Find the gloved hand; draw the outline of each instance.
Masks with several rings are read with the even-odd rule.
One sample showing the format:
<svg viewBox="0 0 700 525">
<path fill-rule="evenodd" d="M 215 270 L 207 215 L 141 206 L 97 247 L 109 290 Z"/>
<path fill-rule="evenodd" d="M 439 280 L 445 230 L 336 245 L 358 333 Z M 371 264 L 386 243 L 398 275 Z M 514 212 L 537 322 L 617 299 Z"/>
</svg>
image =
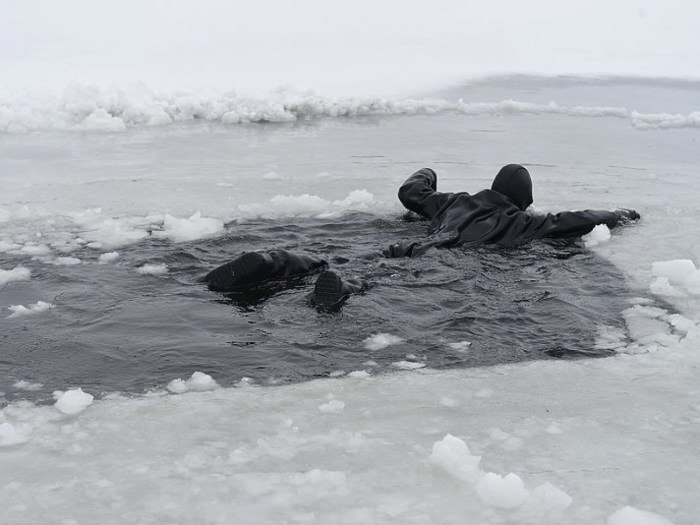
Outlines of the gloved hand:
<svg viewBox="0 0 700 525">
<path fill-rule="evenodd" d="M 617 209 L 613 211 L 618 215 L 618 222 L 624 224 L 632 222 L 640 219 L 640 214 L 636 210 L 630 209 Z"/>
</svg>

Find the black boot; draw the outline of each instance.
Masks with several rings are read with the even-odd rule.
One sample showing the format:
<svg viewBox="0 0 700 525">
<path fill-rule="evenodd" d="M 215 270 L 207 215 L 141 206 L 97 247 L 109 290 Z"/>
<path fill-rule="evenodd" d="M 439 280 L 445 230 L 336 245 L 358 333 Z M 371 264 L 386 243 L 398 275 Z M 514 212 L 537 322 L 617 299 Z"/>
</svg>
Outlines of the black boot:
<svg viewBox="0 0 700 525">
<path fill-rule="evenodd" d="M 344 282 L 334 271 L 323 271 L 319 276 L 315 284 L 314 290 L 311 296 L 311 301 L 313 305 L 323 309 L 330 309 L 339 308 L 347 299 L 350 294 L 361 292 L 365 287 L 363 283 L 352 281 Z"/>
</svg>

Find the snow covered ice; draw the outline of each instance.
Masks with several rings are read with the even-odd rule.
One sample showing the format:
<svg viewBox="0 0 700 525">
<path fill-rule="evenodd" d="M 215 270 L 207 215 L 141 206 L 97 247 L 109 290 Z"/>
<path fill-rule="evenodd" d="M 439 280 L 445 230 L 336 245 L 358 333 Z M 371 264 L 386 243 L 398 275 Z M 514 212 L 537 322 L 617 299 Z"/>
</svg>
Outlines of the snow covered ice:
<svg viewBox="0 0 700 525">
<path fill-rule="evenodd" d="M 553 0 L 476 5 L 448 0 L 432 5 L 361 2 L 345 6 L 314 0 L 238 5 L 216 0 L 160 7 L 127 0 L 66 6 L 49 2 L 5 3 L 0 26 L 0 346 L 23 333 L 28 345 L 0 358 L 7 391 L 0 393 L 0 522 L 15 525 L 43 523 L 309 523 L 693 525 L 700 514 L 700 381 L 700 274 L 698 152 L 697 5 L 686 1 L 591 2 L 584 11 Z M 168 255 L 156 258 L 141 249 L 145 242 L 185 258 L 226 236 L 235 238 L 249 222 L 339 219 L 358 212 L 381 224 L 402 214 L 395 189 L 415 168 L 436 167 L 441 191 L 474 191 L 488 186 L 498 167 L 520 161 L 532 171 L 537 210 L 636 207 L 643 221 L 621 230 L 599 227 L 584 238 L 582 248 L 614 262 L 636 295 L 623 306 L 624 328 L 600 321 L 594 346 L 615 354 L 605 359 L 531 361 L 479 368 L 436 370 L 429 367 L 431 353 L 472 354 L 477 343 L 468 330 L 427 348 L 410 349 L 412 328 L 401 324 L 357 334 L 352 348 L 367 353 L 359 367 L 334 367 L 328 378 L 282 385 L 223 380 L 216 360 L 207 355 L 183 362 L 177 337 L 157 325 L 166 316 L 193 332 L 208 321 L 196 311 L 175 312 L 164 296 L 154 311 L 137 310 L 117 284 L 136 281 L 142 294 L 159 298 L 159 284 L 183 279 Z M 162 356 L 163 367 L 180 366 L 149 392 L 117 392 L 75 384 L 53 385 L 53 377 L 15 372 L 20 357 L 41 364 L 54 342 L 44 327 L 60 317 L 81 335 L 86 318 L 123 327 L 123 335 L 173 343 Z M 126 358 L 88 336 L 61 355 L 67 372 L 80 372 L 79 352 L 99 352 L 115 368 Z M 102 272 L 115 308 L 106 312 L 80 276 Z M 329 316 L 320 329 L 332 336 L 335 317 Z M 384 352 L 395 352 L 384 370 L 378 363 Z"/>
</svg>

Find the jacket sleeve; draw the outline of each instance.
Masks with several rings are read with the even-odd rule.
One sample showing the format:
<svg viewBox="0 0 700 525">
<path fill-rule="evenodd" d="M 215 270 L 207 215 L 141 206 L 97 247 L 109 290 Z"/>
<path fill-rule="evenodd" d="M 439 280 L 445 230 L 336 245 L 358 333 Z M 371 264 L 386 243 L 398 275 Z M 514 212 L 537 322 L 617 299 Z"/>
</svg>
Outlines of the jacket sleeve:
<svg viewBox="0 0 700 525">
<path fill-rule="evenodd" d="M 567 211 L 554 214 L 548 214 L 536 216 L 536 218 L 530 226 L 535 226 L 534 237 L 568 237 L 579 236 L 587 234 L 597 225 L 604 224 L 611 228 L 619 224 L 621 220 L 620 214 L 612 211 L 598 210 L 585 210 L 581 211 Z"/>
<path fill-rule="evenodd" d="M 417 213 L 425 218 L 432 219 L 442 207 L 452 193 L 441 193 L 436 191 L 437 181 L 437 175 L 431 168 L 423 168 L 412 175 L 406 180 L 400 188 L 398 193 L 398 197 L 402 204 L 408 209 Z"/>
</svg>

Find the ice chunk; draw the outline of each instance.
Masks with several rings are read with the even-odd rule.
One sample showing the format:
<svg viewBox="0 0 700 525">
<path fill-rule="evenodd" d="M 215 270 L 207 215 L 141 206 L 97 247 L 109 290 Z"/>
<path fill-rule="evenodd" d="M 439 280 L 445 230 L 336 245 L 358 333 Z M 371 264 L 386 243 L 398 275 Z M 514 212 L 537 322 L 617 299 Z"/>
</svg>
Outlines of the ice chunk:
<svg viewBox="0 0 700 525">
<path fill-rule="evenodd" d="M 696 268 L 693 262 L 687 259 L 678 259 L 680 260 L 661 261 L 652 263 L 652 274 L 657 277 L 666 277 L 671 283 L 681 284 L 689 277 L 696 272 Z"/>
<path fill-rule="evenodd" d="M 606 242 L 610 239 L 611 235 L 610 229 L 604 224 L 602 224 L 594 227 L 592 231 L 582 237 L 586 247 L 592 247 Z"/>
<path fill-rule="evenodd" d="M 37 391 L 43 388 L 43 384 L 39 383 L 34 383 L 25 380 L 21 380 L 14 383 L 13 387 L 20 390 L 33 391 Z"/>
<path fill-rule="evenodd" d="M 528 496 L 528 492 L 524 487 L 523 481 L 517 474 L 511 473 L 503 477 L 494 473 L 486 473 L 477 484 L 476 489 L 478 495 L 482 502 L 490 506 L 501 508 L 516 508 L 520 506 Z"/>
<path fill-rule="evenodd" d="M 39 300 L 36 304 L 30 305 L 28 307 L 21 305 L 12 305 L 8 307 L 8 310 L 13 311 L 9 318 L 21 317 L 45 312 L 55 307 L 50 303 L 44 302 Z"/>
<path fill-rule="evenodd" d="M 567 493 L 550 483 L 547 482 L 535 488 L 531 493 L 528 498 L 527 504 L 548 511 L 564 510 L 569 507 L 573 500 Z"/>
<path fill-rule="evenodd" d="M 387 333 L 380 333 L 369 337 L 363 341 L 364 347 L 371 351 L 377 351 L 385 348 L 391 345 L 402 343 L 404 340 L 397 336 Z"/>
<path fill-rule="evenodd" d="M 343 412 L 345 407 L 345 402 L 338 400 L 332 400 L 327 403 L 320 405 L 318 408 L 320 412 L 325 413 L 337 414 Z"/>
<path fill-rule="evenodd" d="M 362 370 L 357 370 L 359 371 L 353 371 L 348 374 L 348 377 L 365 379 L 371 377 L 370 373 L 366 371 Z"/>
<path fill-rule="evenodd" d="M 456 478 L 468 482 L 473 483 L 477 481 L 481 475 L 479 467 L 481 456 L 471 455 L 468 445 L 462 440 L 448 433 L 443 439 L 434 443 L 432 448 L 432 452 L 430 458 L 431 463 Z"/>
<path fill-rule="evenodd" d="M 404 361 L 392 362 L 392 366 L 402 370 L 414 370 L 424 368 L 427 364 L 416 362 L 402 360 Z"/>
<path fill-rule="evenodd" d="M 447 346 L 452 349 L 456 351 L 462 352 L 466 351 L 470 347 L 472 343 L 469 341 L 458 341 L 460 342 L 455 342 L 447 343 Z"/>
<path fill-rule="evenodd" d="M 94 397 L 88 393 L 83 392 L 81 388 L 73 389 L 64 392 L 54 392 L 54 396 L 57 400 L 54 405 L 58 410 L 67 415 L 76 415 L 80 413 L 92 404 Z"/>
<path fill-rule="evenodd" d="M 13 426 L 13 425 L 7 422 L 3 422 L 5 423 L 0 423 L 0 447 L 15 445 L 23 443 L 27 441 L 27 437 L 17 432 Z"/>
<path fill-rule="evenodd" d="M 345 199 L 334 201 L 333 204 L 344 208 L 363 209 L 367 209 L 368 205 L 373 203 L 374 199 L 373 194 L 364 189 L 351 191 Z"/>
<path fill-rule="evenodd" d="M 607 525 L 673 525 L 671 521 L 661 516 L 651 512 L 638 509 L 630 506 L 626 506 L 612 514 L 607 520 Z"/>
<path fill-rule="evenodd" d="M 143 275 L 163 275 L 168 272 L 168 268 L 166 264 L 143 264 L 145 265 L 136 268 L 136 272 Z"/>
<path fill-rule="evenodd" d="M 195 371 L 190 378 L 186 380 L 178 379 L 173 380 L 166 386 L 167 390 L 173 393 L 198 392 L 214 390 L 220 387 L 218 383 L 209 375 L 199 371 Z"/>
<path fill-rule="evenodd" d="M 152 233 L 157 237 L 170 239 L 176 242 L 183 242 L 195 240 L 222 232 L 224 227 L 223 221 L 219 219 L 202 217 L 200 212 L 198 211 L 188 218 L 177 218 L 170 215 L 166 214 L 163 221 L 163 230 Z"/>
<path fill-rule="evenodd" d="M 108 253 L 101 254 L 98 259 L 98 262 L 102 264 L 110 263 L 116 261 L 120 256 L 118 252 L 106 252 Z"/>
<path fill-rule="evenodd" d="M 18 266 L 11 270 L 4 270 L 0 269 L 0 288 L 4 286 L 9 282 L 18 281 L 29 280 L 31 275 L 31 270 Z"/>
</svg>

